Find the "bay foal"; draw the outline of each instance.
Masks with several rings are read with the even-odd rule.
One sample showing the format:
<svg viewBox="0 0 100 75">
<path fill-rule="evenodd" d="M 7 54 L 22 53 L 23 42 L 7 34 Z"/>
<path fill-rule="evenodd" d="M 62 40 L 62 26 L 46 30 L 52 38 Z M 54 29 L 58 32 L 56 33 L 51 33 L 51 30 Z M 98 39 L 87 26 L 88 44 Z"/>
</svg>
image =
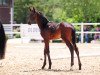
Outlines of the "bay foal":
<svg viewBox="0 0 100 75">
<path fill-rule="evenodd" d="M 62 38 L 64 42 L 65 42 L 69 49 L 71 54 L 71 68 L 74 64 L 74 49 L 77 55 L 79 67 L 79 70 L 81 70 L 81 63 L 79 55 L 79 53 L 78 49 L 76 45 L 76 40 L 75 31 L 74 27 L 70 24 L 65 22 L 57 23 L 53 22 L 49 22 L 49 20 L 41 13 L 35 10 L 34 6 L 31 10 L 30 8 L 29 20 L 28 18 L 28 24 L 31 24 L 33 20 L 34 21 L 38 24 L 38 26 L 40 29 L 41 36 L 43 37 L 45 45 L 44 50 L 44 62 L 42 68 L 43 70 L 46 64 L 46 57 L 48 57 L 49 64 L 49 68 L 47 69 L 51 69 L 51 66 L 52 64 L 50 56 L 49 43 L 50 40 L 55 39 Z"/>
</svg>

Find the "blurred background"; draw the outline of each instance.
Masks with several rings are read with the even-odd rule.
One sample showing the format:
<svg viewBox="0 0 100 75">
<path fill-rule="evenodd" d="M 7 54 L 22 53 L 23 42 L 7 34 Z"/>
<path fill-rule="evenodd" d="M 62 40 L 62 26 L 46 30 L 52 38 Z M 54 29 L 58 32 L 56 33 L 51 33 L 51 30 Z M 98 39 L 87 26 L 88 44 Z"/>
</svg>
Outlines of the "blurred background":
<svg viewBox="0 0 100 75">
<path fill-rule="evenodd" d="M 43 13 L 50 21 L 54 21 L 58 23 L 63 21 L 64 22 L 68 22 L 73 24 L 76 29 L 77 33 L 77 43 L 82 42 L 87 43 L 96 42 L 100 41 L 100 0 L 0 0 L 0 20 L 3 24 L 8 38 L 12 39 L 13 38 L 20 38 L 22 37 L 21 26 L 23 24 L 27 24 L 28 15 L 29 13 L 29 7 L 33 7 L 33 6 L 39 11 Z M 60 42 L 61 42 L 61 40 L 55 40 L 53 41 Z"/>
</svg>

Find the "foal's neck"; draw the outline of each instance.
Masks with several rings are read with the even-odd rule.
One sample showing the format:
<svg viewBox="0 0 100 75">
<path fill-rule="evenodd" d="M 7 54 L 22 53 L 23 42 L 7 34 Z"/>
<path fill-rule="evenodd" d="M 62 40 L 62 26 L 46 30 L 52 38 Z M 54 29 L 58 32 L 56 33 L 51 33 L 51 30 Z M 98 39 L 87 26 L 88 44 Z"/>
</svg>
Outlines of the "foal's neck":
<svg viewBox="0 0 100 75">
<path fill-rule="evenodd" d="M 41 30 L 42 30 L 48 27 L 47 23 L 49 22 L 44 16 L 38 13 L 37 12 L 37 16 L 36 21 L 40 29 Z"/>
</svg>

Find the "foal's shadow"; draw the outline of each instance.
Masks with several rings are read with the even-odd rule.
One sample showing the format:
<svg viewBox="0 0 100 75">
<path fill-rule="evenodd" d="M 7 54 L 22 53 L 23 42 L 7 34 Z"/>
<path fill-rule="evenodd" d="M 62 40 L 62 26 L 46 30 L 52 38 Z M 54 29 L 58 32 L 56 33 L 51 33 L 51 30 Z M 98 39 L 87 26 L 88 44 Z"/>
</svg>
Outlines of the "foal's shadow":
<svg viewBox="0 0 100 75">
<path fill-rule="evenodd" d="M 57 72 L 68 72 L 66 73 L 70 72 L 77 73 L 81 73 L 81 70 L 76 69 L 72 70 L 68 69 L 70 70 L 64 69 L 44 69 L 44 71 L 48 71 Z"/>
<path fill-rule="evenodd" d="M 47 71 L 58 72 L 71 72 L 73 70 L 69 70 L 59 69 L 38 69 L 36 70 L 31 70 L 34 71 Z"/>
<path fill-rule="evenodd" d="M 76 69 L 72 70 L 68 69 L 70 70 L 66 69 L 34 69 L 30 70 L 25 70 L 21 72 L 31 72 L 38 71 L 36 72 L 43 71 L 47 71 L 51 72 L 49 71 L 54 72 L 73 72 L 78 73 L 82 72 L 77 69 L 75 70 Z"/>
<path fill-rule="evenodd" d="M 68 70 L 60 69 L 44 69 L 44 71 L 48 71 L 57 72 L 70 72 L 72 70 Z"/>
</svg>

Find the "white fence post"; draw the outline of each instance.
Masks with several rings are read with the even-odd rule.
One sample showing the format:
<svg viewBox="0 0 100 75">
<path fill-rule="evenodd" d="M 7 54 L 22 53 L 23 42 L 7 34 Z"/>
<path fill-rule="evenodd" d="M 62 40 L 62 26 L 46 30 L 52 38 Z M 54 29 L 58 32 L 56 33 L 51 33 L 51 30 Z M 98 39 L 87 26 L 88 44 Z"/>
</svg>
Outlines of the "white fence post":
<svg viewBox="0 0 100 75">
<path fill-rule="evenodd" d="M 23 39 L 22 36 L 23 32 L 22 34 L 22 23 L 20 26 L 20 33 L 21 39 L 21 43 L 23 43 Z"/>
<path fill-rule="evenodd" d="M 84 41 L 84 28 L 83 30 L 84 26 L 84 23 L 82 23 L 81 26 L 81 43 L 85 42 Z"/>
<path fill-rule="evenodd" d="M 13 39 L 13 24 L 11 24 L 11 32 L 12 32 L 11 36 Z"/>
</svg>

